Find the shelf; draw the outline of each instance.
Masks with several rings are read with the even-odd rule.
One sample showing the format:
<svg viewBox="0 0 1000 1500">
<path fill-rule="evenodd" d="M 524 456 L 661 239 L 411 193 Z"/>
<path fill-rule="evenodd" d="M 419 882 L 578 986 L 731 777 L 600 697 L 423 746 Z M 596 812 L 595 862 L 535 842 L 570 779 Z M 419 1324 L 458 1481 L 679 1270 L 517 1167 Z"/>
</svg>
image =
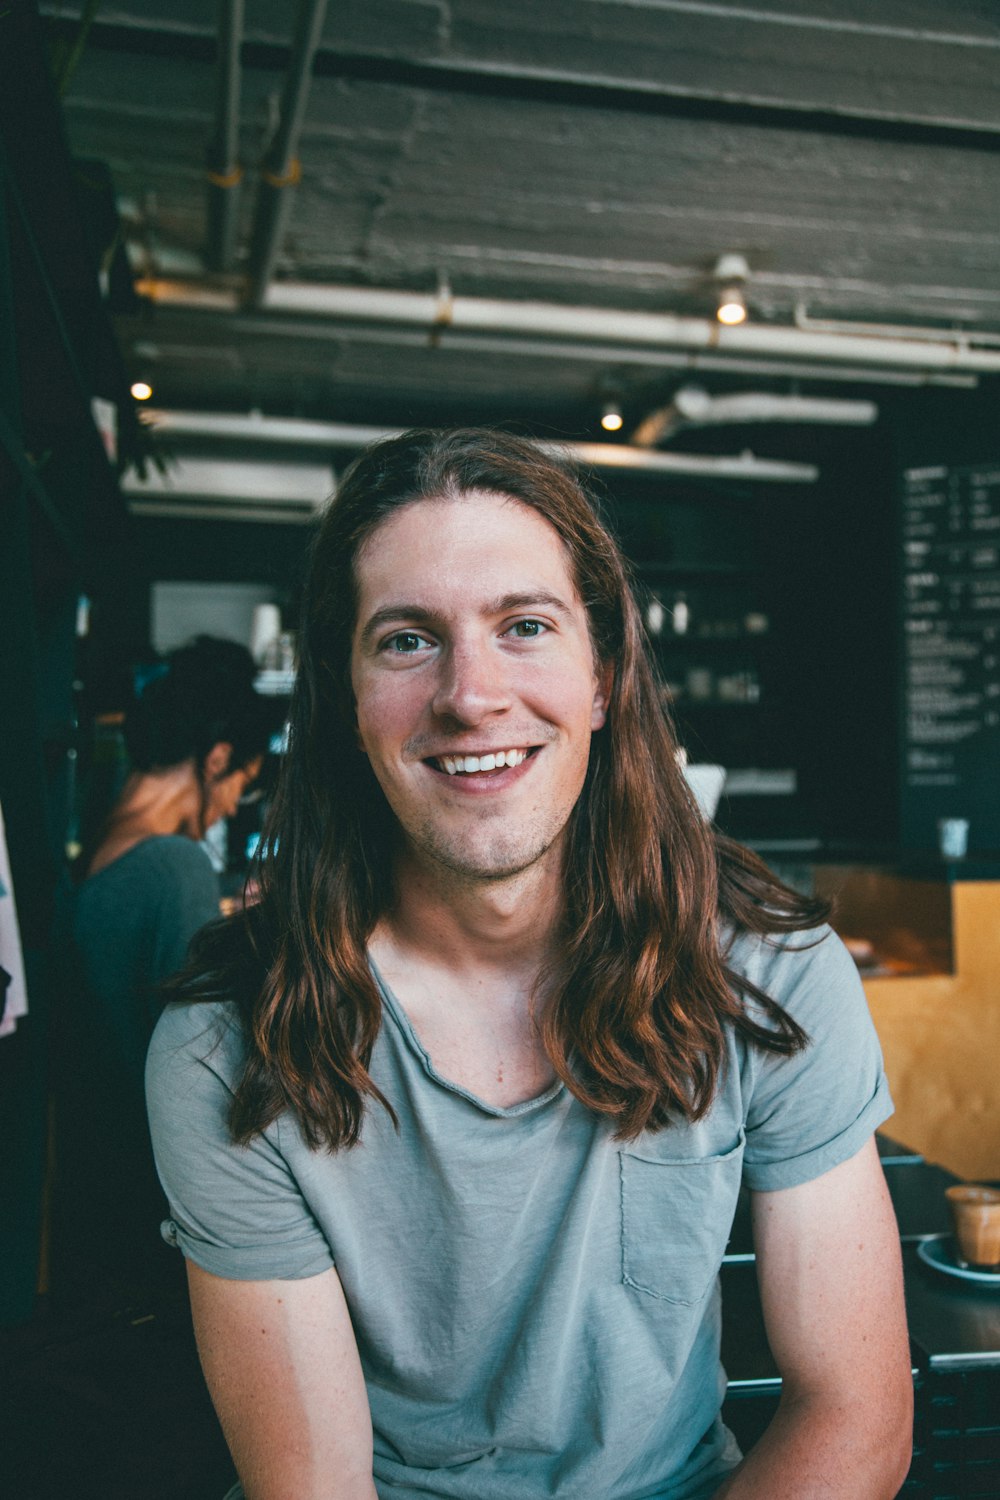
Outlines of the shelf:
<svg viewBox="0 0 1000 1500">
<path fill-rule="evenodd" d="M 254 679 L 254 687 L 258 693 L 268 696 L 290 696 L 294 687 L 296 674 L 294 670 L 265 669 L 258 672 Z"/>
</svg>

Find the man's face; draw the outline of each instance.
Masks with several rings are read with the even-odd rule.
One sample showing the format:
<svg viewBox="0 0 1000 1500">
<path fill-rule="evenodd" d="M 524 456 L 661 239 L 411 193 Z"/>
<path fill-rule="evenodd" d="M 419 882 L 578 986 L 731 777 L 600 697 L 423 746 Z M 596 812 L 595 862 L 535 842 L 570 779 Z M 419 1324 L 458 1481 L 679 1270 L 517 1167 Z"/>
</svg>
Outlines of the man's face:
<svg viewBox="0 0 1000 1500">
<path fill-rule="evenodd" d="M 234 771 L 227 771 L 209 780 L 203 815 L 203 826 L 207 829 L 222 818 L 234 816 L 242 798 L 260 773 L 264 757 L 257 757 L 245 766 Z"/>
<path fill-rule="evenodd" d="M 457 499 L 420 500 L 394 513 L 367 541 L 356 560 L 358 603 L 351 668 L 359 741 L 403 832 L 405 852 L 421 866 L 472 880 L 496 880 L 546 861 L 557 869 L 564 830 L 584 783 L 592 733 L 604 724 L 608 675 L 596 667 L 584 608 L 577 594 L 564 544 L 549 523 L 522 503 L 501 495 L 472 493 Z"/>
</svg>

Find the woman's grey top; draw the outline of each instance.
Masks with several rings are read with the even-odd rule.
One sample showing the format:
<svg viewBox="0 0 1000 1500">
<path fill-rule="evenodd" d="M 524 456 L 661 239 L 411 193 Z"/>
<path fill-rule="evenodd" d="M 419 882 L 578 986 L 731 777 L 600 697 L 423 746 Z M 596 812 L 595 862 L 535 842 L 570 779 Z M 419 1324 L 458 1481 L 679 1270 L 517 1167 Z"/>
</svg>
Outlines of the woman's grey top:
<svg viewBox="0 0 1000 1500">
<path fill-rule="evenodd" d="M 155 988 L 182 964 L 192 935 L 219 915 L 220 883 L 202 847 L 184 836 L 151 836 L 139 842 L 71 892 L 60 917 L 61 965 L 54 1088 L 56 1107 L 53 1237 L 54 1283 L 92 1293 L 107 1283 L 141 1286 L 177 1280 L 177 1269 L 154 1231 L 164 1203 L 152 1161 L 143 1092 L 146 1051 L 163 1004 Z"/>
<path fill-rule="evenodd" d="M 624 1143 L 560 1083 L 515 1108 L 492 1108 L 437 1074 L 400 1004 L 383 984 L 384 1019 L 370 1073 L 399 1116 L 398 1132 L 382 1107 L 369 1107 L 359 1145 L 335 1154 L 307 1148 L 294 1117 L 283 1116 L 245 1148 L 231 1144 L 225 1121 L 245 1053 L 234 1008 L 223 1004 L 172 1005 L 161 1019 L 148 1056 L 147 1088 L 154 1147 L 172 1213 L 163 1233 L 192 1260 L 215 1276 L 240 1279 L 300 1279 L 337 1267 L 350 1309 L 367 1385 L 374 1429 L 376 1487 L 382 1500 L 526 1500 L 540 1496 L 591 1500 L 702 1500 L 739 1457 L 718 1416 L 726 1381 L 719 1362 L 720 1312 L 718 1277 L 741 1181 L 765 1191 L 802 1184 L 852 1156 L 892 1110 L 877 1041 L 854 964 L 835 935 L 820 932 L 772 944 L 743 936 L 735 944 L 729 961 L 781 1003 L 811 1035 L 809 1047 L 791 1058 L 756 1049 L 730 1030 L 725 1069 L 709 1114 Z"/>
</svg>

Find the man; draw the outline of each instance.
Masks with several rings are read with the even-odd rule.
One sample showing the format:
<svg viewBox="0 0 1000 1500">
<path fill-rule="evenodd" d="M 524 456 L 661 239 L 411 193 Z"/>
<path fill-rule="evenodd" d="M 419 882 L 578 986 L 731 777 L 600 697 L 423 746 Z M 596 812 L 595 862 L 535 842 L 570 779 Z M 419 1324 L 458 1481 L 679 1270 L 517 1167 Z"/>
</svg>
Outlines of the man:
<svg viewBox="0 0 1000 1500">
<path fill-rule="evenodd" d="M 147 1070 L 151 1123 L 173 1217 L 168 1232 L 187 1257 L 195 1326 L 205 1372 L 248 1500 L 445 1500 L 677 1500 L 894 1496 L 907 1467 L 911 1391 L 896 1230 L 871 1135 L 890 1110 L 876 1044 L 853 967 L 814 904 L 782 888 L 753 856 L 719 837 L 699 814 L 680 773 L 622 558 L 574 478 L 522 441 L 498 433 L 410 434 L 374 448 L 352 465 L 316 539 L 287 762 L 261 864 L 262 900 L 241 926 L 216 930 L 186 979 L 154 1038 Z M 781 1407 L 769 1431 L 743 1464 L 721 1422 L 718 1274 L 743 1173 L 753 1190 L 758 1267 L 769 1338 L 784 1379 Z"/>
</svg>

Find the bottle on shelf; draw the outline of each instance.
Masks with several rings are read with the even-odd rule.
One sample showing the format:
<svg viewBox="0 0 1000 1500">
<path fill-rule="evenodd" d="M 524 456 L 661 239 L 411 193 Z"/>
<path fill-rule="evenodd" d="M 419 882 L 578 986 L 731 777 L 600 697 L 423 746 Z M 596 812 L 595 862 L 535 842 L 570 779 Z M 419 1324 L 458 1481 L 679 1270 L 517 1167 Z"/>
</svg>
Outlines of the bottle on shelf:
<svg viewBox="0 0 1000 1500">
<path fill-rule="evenodd" d="M 686 636 L 690 626 L 690 608 L 685 594 L 681 592 L 676 595 L 672 611 L 672 628 L 674 636 Z"/>
</svg>

